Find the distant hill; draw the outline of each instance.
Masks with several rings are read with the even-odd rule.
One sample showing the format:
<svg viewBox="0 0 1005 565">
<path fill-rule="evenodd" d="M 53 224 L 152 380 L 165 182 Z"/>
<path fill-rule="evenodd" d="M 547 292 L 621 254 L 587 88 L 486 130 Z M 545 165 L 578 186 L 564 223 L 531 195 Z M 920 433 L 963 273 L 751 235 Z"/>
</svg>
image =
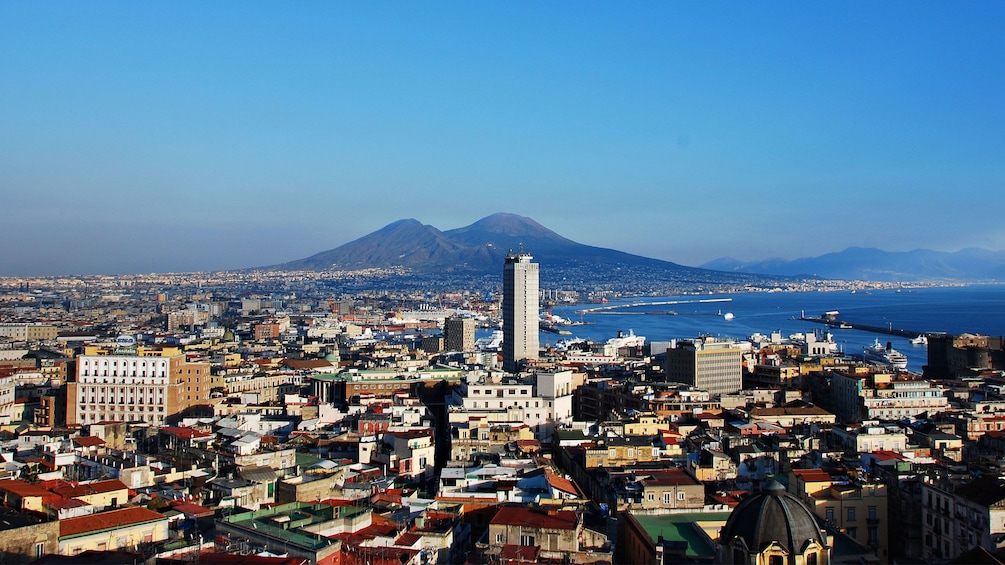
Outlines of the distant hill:
<svg viewBox="0 0 1005 565">
<path fill-rule="evenodd" d="M 321 252 L 307 258 L 267 268 L 279 270 L 314 270 L 406 267 L 418 273 L 442 273 L 501 276 L 504 257 L 511 251 L 526 250 L 542 267 L 542 281 L 568 279 L 616 282 L 627 284 L 668 281 L 692 287 L 704 284 L 745 284 L 758 278 L 744 273 L 721 273 L 573 242 L 529 218 L 509 213 L 498 213 L 481 219 L 466 227 L 443 231 L 414 219 L 399 220 L 363 237 L 333 249 Z"/>
<path fill-rule="evenodd" d="M 955 281 L 968 282 L 998 280 L 1005 280 L 1005 252 L 970 248 L 951 253 L 919 249 L 906 252 L 889 252 L 873 248 L 852 247 L 840 252 L 831 253 L 815 257 L 792 260 L 773 259 L 751 262 L 744 262 L 729 258 L 721 258 L 702 264 L 703 268 L 730 272 L 779 276 L 814 276 L 823 278 L 895 282 L 942 281 Z"/>
</svg>

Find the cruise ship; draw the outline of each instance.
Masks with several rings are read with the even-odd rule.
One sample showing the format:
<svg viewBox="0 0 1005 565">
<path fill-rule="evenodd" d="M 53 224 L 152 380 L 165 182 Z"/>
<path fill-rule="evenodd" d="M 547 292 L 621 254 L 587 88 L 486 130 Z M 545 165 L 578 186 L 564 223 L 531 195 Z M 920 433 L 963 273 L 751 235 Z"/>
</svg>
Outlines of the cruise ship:
<svg viewBox="0 0 1005 565">
<path fill-rule="evenodd" d="M 863 348 L 863 357 L 865 361 L 882 364 L 889 365 L 901 370 L 906 370 L 908 363 L 907 357 L 903 354 L 893 348 L 890 342 L 884 347 L 877 338 L 874 344 Z"/>
</svg>

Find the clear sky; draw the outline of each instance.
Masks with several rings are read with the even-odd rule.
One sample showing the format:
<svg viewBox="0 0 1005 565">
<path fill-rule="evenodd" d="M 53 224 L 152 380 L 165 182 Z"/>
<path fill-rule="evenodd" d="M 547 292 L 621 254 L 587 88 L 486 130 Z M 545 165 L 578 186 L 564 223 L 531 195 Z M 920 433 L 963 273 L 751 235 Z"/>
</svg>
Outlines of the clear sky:
<svg viewBox="0 0 1005 565">
<path fill-rule="evenodd" d="M 34 2 L 0 1 L 0 275 L 187 271 L 251 267 L 297 259 L 346 243 L 401 218 L 413 218 L 444 230 L 463 226 L 496 211 L 523 214 L 575 241 L 693 265 L 726 255 L 745 260 L 807 257 L 860 245 L 895 251 L 915 249 L 1005 248 L 1005 2 L 943 2 Z"/>
</svg>

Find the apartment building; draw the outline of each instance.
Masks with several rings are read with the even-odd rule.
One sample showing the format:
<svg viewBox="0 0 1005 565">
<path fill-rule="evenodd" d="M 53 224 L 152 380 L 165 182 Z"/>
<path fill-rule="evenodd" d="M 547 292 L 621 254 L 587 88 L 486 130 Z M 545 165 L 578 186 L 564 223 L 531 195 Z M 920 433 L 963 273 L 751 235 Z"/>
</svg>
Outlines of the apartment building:
<svg viewBox="0 0 1005 565">
<path fill-rule="evenodd" d="M 951 559 L 979 546 L 992 552 L 996 552 L 997 542 L 1005 532 L 1005 480 L 991 475 L 986 475 L 965 483 L 955 483 L 947 479 L 926 479 L 922 486 L 922 557 L 931 560 L 942 560 Z"/>
<path fill-rule="evenodd" d="M 889 530 L 887 486 L 881 483 L 867 483 L 842 475 L 835 476 L 821 469 L 793 469 L 789 474 L 788 491 L 804 502 L 812 512 L 859 543 L 870 548 L 883 563 L 889 559 Z"/>
<path fill-rule="evenodd" d="M 916 416 L 922 413 L 936 413 L 948 408 L 948 399 L 945 395 L 945 389 L 926 380 L 909 374 L 904 376 L 881 372 L 873 372 L 864 368 L 858 367 L 845 370 L 828 372 L 831 379 L 831 407 L 839 422 L 851 423 L 866 420 L 899 420 Z"/>
<path fill-rule="evenodd" d="M 166 419 L 189 408 L 207 402 L 214 382 L 208 363 L 189 363 L 180 349 L 174 348 L 154 349 L 133 346 L 116 348 L 88 347 L 78 359 L 76 380 L 67 384 L 67 424 L 71 426 L 91 424 L 104 421 L 144 422 L 154 426 L 163 425 Z"/>
</svg>

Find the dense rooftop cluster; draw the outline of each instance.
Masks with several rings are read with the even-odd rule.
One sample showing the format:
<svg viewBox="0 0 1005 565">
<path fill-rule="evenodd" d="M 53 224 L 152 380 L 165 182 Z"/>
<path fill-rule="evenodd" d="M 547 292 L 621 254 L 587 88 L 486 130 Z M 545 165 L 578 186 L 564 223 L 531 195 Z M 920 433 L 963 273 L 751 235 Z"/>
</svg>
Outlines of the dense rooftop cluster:
<svg viewBox="0 0 1005 565">
<path fill-rule="evenodd" d="M 446 332 L 498 325 L 499 297 L 494 288 L 435 293 L 418 287 L 349 293 L 350 277 L 222 273 L 218 274 L 4 280 L 0 286 L 0 533 L 4 563 L 126 555 L 132 560 L 276 563 L 712 563 L 799 558 L 801 563 L 933 562 L 995 557 L 1005 538 L 1005 485 L 999 471 L 1005 452 L 1005 351 L 1000 337 L 930 335 L 924 375 L 844 356 L 826 333 L 650 342 L 636 335 L 550 347 L 516 373 L 502 371 L 496 342 L 445 335 L 445 320 L 458 315 L 476 320 Z M 792 532 L 786 540 L 770 539 L 775 530 Z M 581 299 L 579 292 L 563 290 L 562 298 Z M 755 518 L 729 518 L 735 509 Z"/>
</svg>

